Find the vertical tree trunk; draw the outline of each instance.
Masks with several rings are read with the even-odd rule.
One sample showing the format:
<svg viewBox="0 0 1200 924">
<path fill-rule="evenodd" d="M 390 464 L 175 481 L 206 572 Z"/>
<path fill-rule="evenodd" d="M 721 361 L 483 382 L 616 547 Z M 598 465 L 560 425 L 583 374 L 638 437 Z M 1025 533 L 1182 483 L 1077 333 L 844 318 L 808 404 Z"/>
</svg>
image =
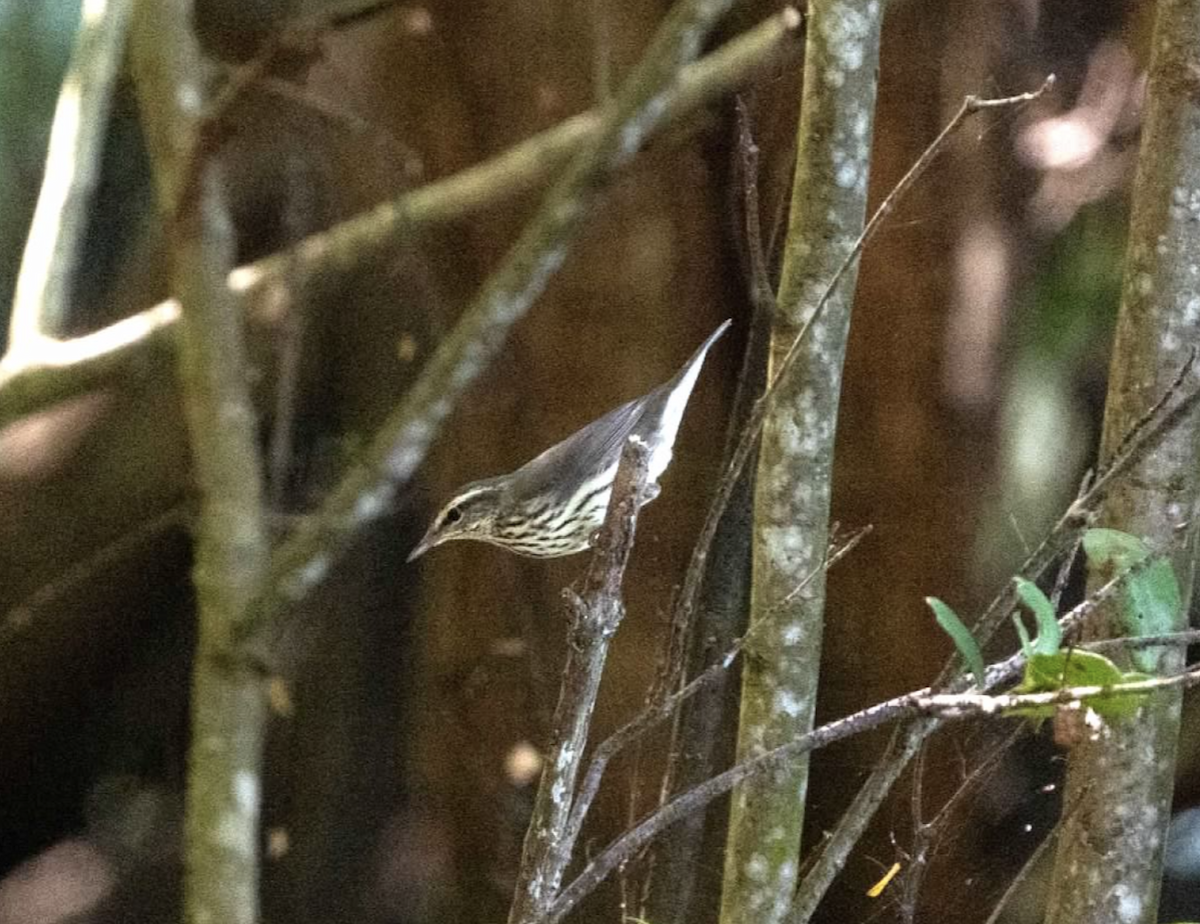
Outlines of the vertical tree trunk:
<svg viewBox="0 0 1200 924">
<path fill-rule="evenodd" d="M 824 603 L 823 557 L 827 547 L 835 425 L 856 272 L 849 272 L 804 341 L 798 361 L 780 390 L 764 426 L 756 483 L 751 623 L 744 666 L 738 756 L 742 761 L 788 741 L 811 727 L 816 695 Z M 777 312 L 772 336 L 769 376 L 773 379 L 802 326 L 812 317 L 826 287 L 862 232 L 865 217 L 882 11 L 877 0 L 813 0 L 808 8 L 807 42 L 796 170 Z M 739 787 L 732 797 L 721 920 L 727 922 L 782 920 L 795 889 L 807 778 L 806 759 L 769 778 Z"/>
<path fill-rule="evenodd" d="M 1158 4 L 1141 159 L 1133 193 L 1133 209 L 1122 302 L 1114 348 L 1103 438 L 1103 456 L 1111 457 L 1128 431 L 1167 388 L 1200 339 L 1200 279 L 1195 262 L 1200 251 L 1200 113 L 1196 64 L 1200 59 L 1200 1 L 1164 0 Z M 1112 724 L 1112 733 L 1074 748 L 1068 765 L 1065 810 L 1047 916 L 1048 924 L 1151 924 L 1156 920 L 1163 848 L 1170 811 L 1182 696 L 1176 689 L 1150 698 L 1133 719 Z M 1144 538 L 1153 547 L 1170 551 L 1185 601 L 1174 628 L 1186 628 L 1187 601 L 1191 592 L 1194 549 L 1188 532 L 1196 517 L 1198 432 L 1194 415 L 1187 416 L 1139 465 L 1135 476 L 1120 482 L 1103 510 L 1100 522 Z M 1156 671 L 1169 673 L 1182 667 L 1183 650 L 1167 649 L 1157 656 Z"/>
</svg>

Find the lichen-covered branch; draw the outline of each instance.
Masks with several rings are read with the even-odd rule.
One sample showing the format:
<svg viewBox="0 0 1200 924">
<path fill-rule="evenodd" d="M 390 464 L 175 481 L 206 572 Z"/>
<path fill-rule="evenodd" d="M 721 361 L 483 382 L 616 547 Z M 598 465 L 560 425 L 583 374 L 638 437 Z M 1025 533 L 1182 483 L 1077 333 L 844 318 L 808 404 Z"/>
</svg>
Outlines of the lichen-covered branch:
<svg viewBox="0 0 1200 924">
<path fill-rule="evenodd" d="M 622 452 L 606 517 L 579 594 L 568 593 L 570 631 L 567 661 L 554 718 L 554 739 L 546 760 L 524 844 L 522 862 L 509 919 L 510 924 L 533 924 L 541 920 L 556 898 L 564 872 L 571 858 L 580 826 L 572 824 L 576 781 L 587 744 L 588 734 L 611 641 L 625 613 L 620 587 L 635 535 L 637 513 L 645 495 L 648 473 L 649 445 L 633 437 Z"/>
<path fill-rule="evenodd" d="M 56 105 L 41 189 L 26 244 L 12 307 L 6 365 L 27 361 L 43 342 L 63 332 L 89 218 L 91 196 L 97 184 L 113 91 L 123 58 L 127 27 L 134 0 L 92 0 L 84 4 L 75 46 Z"/>
<path fill-rule="evenodd" d="M 1200 341 L 1200 89 L 1196 62 L 1200 60 L 1200 1 L 1164 0 L 1157 5 L 1139 165 L 1133 188 L 1131 224 L 1102 439 L 1102 458 L 1116 454 L 1127 432 L 1170 383 Z M 1134 719 L 1115 723 L 1113 736 L 1073 748 L 1069 757 L 1063 816 L 1046 919 L 1049 924 L 1150 923 L 1156 921 L 1163 852 L 1171 807 L 1181 703 L 1178 689 L 1149 698 Z M 1170 629 L 1185 628 L 1194 575 L 1200 424 L 1191 412 L 1159 442 L 1155 451 L 1139 458 L 1133 476 L 1114 486 L 1100 512 L 1099 522 L 1143 538 L 1152 548 L 1169 549 L 1184 601 Z M 1184 654 L 1180 649 L 1167 649 L 1140 668 L 1167 674 L 1177 673 Z"/>
<path fill-rule="evenodd" d="M 398 240 L 422 228 L 457 220 L 512 196 L 533 190 L 565 165 L 585 145 L 594 143 L 603 125 L 602 112 L 594 108 L 522 142 L 491 160 L 414 190 L 306 240 L 286 251 L 233 270 L 228 280 L 246 316 L 275 316 L 297 281 L 332 286 L 376 261 L 389 258 Z M 0 366 L 0 426 L 136 369 L 148 354 L 172 348 L 178 305 L 170 300 L 126 320 L 118 333 L 112 327 L 73 341 L 49 344 L 49 351 Z M 797 51 L 798 14 L 789 7 L 702 59 L 683 68 L 656 100 L 662 108 L 660 120 L 644 127 L 655 132 L 679 121 L 702 106 L 743 85 Z"/>
<path fill-rule="evenodd" d="M 216 158 L 201 150 L 199 142 L 207 85 L 205 65 L 191 31 L 190 0 L 139 0 L 132 32 L 132 56 L 142 119 L 149 145 L 160 206 L 169 235 L 172 286 L 181 305 L 178 364 L 199 498 L 193 581 L 197 592 L 199 635 L 193 675 L 185 828 L 184 910 L 187 921 L 253 924 L 258 918 L 260 768 L 268 712 L 259 672 L 235 658 L 233 638 L 266 577 L 269 551 L 254 410 L 249 390 L 241 314 L 225 282 L 235 254 L 235 237 Z"/>
<path fill-rule="evenodd" d="M 816 0 L 810 2 L 796 168 L 768 373 L 772 379 L 802 329 L 826 298 L 823 313 L 813 324 L 790 375 L 781 381 L 764 420 L 755 487 L 753 566 L 748 653 L 744 666 L 738 745 L 739 760 L 750 760 L 809 731 L 814 714 L 821 646 L 825 582 L 821 566 L 829 541 L 828 529 L 834 442 L 842 371 L 855 286 L 856 268 L 844 269 L 864 228 L 871 142 L 877 84 L 882 5 L 874 0 Z M 721 921 L 782 921 L 795 890 L 808 762 L 799 754 L 770 773 L 740 785 L 733 795 L 726 852 Z M 825 284 L 842 272 L 841 287 L 825 296 Z M 812 576 L 805 591 L 797 596 L 793 591 Z"/>
</svg>

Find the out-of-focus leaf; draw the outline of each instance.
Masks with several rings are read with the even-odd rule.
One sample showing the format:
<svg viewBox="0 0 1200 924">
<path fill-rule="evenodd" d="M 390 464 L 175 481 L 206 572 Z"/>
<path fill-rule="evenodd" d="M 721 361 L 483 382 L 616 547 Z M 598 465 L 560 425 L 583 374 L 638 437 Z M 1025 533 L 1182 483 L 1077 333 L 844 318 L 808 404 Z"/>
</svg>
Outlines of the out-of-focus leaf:
<svg viewBox="0 0 1200 924">
<path fill-rule="evenodd" d="M 1119 606 L 1123 630 L 1133 637 L 1171 633 L 1180 629 L 1178 622 L 1182 601 L 1178 580 L 1169 561 L 1161 557 L 1146 563 L 1153 553 L 1139 538 L 1117 530 L 1094 528 L 1084 534 L 1083 545 L 1090 563 L 1111 578 L 1137 566 L 1139 570 L 1129 578 Z M 1133 652 L 1134 663 L 1147 670 L 1154 670 L 1158 662 L 1158 654 L 1152 651 Z"/>
<path fill-rule="evenodd" d="M 983 689 L 985 671 L 982 655 L 977 642 L 960 618 L 946 603 L 935 597 L 927 597 L 926 601 L 933 611 L 938 624 L 950 637 L 960 655 L 975 678 L 977 687 Z"/>
<path fill-rule="evenodd" d="M 1083 547 L 1090 562 L 1096 566 L 1110 566 L 1115 574 L 1122 572 L 1149 557 L 1150 551 L 1140 539 L 1122 531 L 1105 528 L 1091 528 L 1086 531 L 1083 538 Z"/>
<path fill-rule="evenodd" d="M 1167 634 L 1178 629 L 1176 622 L 1182 603 L 1179 585 L 1171 565 L 1165 558 L 1159 558 L 1131 578 L 1129 585 L 1130 598 L 1134 608 L 1141 619 L 1143 635 Z"/>
</svg>

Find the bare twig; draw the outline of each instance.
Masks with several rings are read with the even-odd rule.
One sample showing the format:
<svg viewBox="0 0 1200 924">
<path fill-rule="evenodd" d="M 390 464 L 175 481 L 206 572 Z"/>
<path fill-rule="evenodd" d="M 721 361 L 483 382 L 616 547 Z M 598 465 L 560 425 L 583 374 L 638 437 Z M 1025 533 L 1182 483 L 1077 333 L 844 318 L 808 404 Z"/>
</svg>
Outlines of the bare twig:
<svg viewBox="0 0 1200 924">
<path fill-rule="evenodd" d="M 913 699 L 921 713 L 949 718 L 959 718 L 970 715 L 995 715 L 1022 709 L 1050 706 L 1072 706 L 1086 704 L 1092 700 L 1151 693 L 1166 689 L 1192 686 L 1200 682 L 1200 668 L 1194 668 L 1179 674 L 1114 684 L 1067 687 L 1055 691 L 1015 694 L 951 693 L 933 693 Z"/>
<path fill-rule="evenodd" d="M 818 319 L 843 276 L 907 192 L 912 188 L 943 149 L 954 132 L 960 129 L 968 116 L 983 110 L 1020 104 L 1038 98 L 1054 84 L 1051 75 L 1038 90 L 1001 99 L 981 99 L 972 95 L 966 98 L 959 111 L 922 154 L 878 207 L 817 302 L 814 312 L 799 332 L 761 398 L 756 402 L 709 509 L 704 526 L 697 541 L 681 593 L 673 613 L 673 622 L 687 623 L 692 619 L 706 563 L 707 551 L 734 486 L 752 451 L 763 424 L 768 406 L 777 392 L 780 384 L 789 375 L 800 352 L 799 348 Z"/>
<path fill-rule="evenodd" d="M 923 815 L 923 783 L 927 751 L 923 749 L 915 762 L 911 801 L 913 826 L 912 841 L 902 882 L 900 905 L 901 920 L 907 924 L 917 921 L 917 906 L 921 888 L 928 870 L 935 842 L 941 832 L 951 824 L 956 807 L 971 796 L 989 776 L 989 772 L 995 767 L 1025 730 L 1019 727 L 1005 736 L 1004 740 L 994 745 L 978 764 L 964 778 L 930 821 L 925 821 Z"/>
<path fill-rule="evenodd" d="M 53 604 L 71 592 L 78 591 L 102 573 L 153 541 L 159 541 L 164 533 L 185 524 L 191 509 L 187 503 L 180 503 L 138 525 L 91 555 L 73 564 L 49 582 L 39 588 L 0 617 L 0 645 L 31 629 L 36 618 Z"/>
<path fill-rule="evenodd" d="M 750 292 L 752 301 L 756 307 L 760 306 L 773 315 L 775 308 L 775 297 L 770 277 L 768 257 L 764 247 L 759 204 L 759 145 L 754 141 L 749 108 L 740 94 L 736 100 L 738 132 L 738 145 L 744 207 L 744 219 Z"/>
<path fill-rule="evenodd" d="M 279 253 L 234 270 L 228 279 L 244 312 L 251 316 L 276 317 L 280 301 L 287 301 L 288 266 L 306 278 L 330 287 L 393 251 L 395 244 L 421 229 L 457 220 L 505 199 L 534 190 L 585 147 L 594 143 L 605 125 L 603 112 L 598 108 L 572 118 L 513 147 L 493 159 L 400 196 Z M 173 348 L 179 305 L 169 300 L 96 333 L 60 344 L 0 368 L 0 426 L 137 369 L 148 355 Z M 699 61 L 682 68 L 676 78 L 655 100 L 661 118 L 641 126 L 648 132 L 667 128 L 714 99 L 749 82 L 764 69 L 795 53 L 799 15 L 789 7 Z"/>
<path fill-rule="evenodd" d="M 1058 836 L 1059 824 L 1054 827 L 1042 840 L 1034 850 L 1013 879 L 983 924 L 998 924 L 1008 905 L 1044 856 L 1048 849 L 1053 846 Z"/>
<path fill-rule="evenodd" d="M 595 748 L 573 807 L 569 835 L 571 840 L 576 839 L 596 794 L 608 764 L 623 750 L 668 717 L 683 703 L 713 683 L 727 671 L 741 650 L 740 643 L 722 659 L 711 665 L 680 690 L 673 693 L 665 699 L 651 703 L 631 720 L 621 727 Z"/>
<path fill-rule="evenodd" d="M 90 214 L 90 199 L 98 182 L 112 96 L 121 64 L 133 0 L 110 0 L 100 4 L 85 4 L 73 54 L 60 91 L 53 122 L 42 185 L 25 249 L 12 307 L 8 348 L 2 364 L 7 367 L 35 361 L 43 343 L 63 335 Z"/>
<path fill-rule="evenodd" d="M 705 551 L 706 563 L 695 621 L 683 624 L 673 619 L 648 699 L 651 704 L 667 699 L 679 703 L 673 691 L 693 687 L 672 674 L 687 659 L 687 671 L 707 677 L 713 658 L 720 660 L 722 651 L 741 644 L 735 639 L 743 633 L 751 579 L 751 530 L 753 491 L 751 473 L 744 473 L 730 498 L 729 510 Z M 739 99 L 738 186 L 742 196 L 741 223 L 748 241 L 746 266 L 752 311 L 735 394 L 726 430 L 722 469 L 729 463 L 745 423 L 765 381 L 770 328 L 775 304 L 762 244 L 758 200 L 758 153 L 745 108 Z M 719 753 L 732 742 L 737 704 L 725 689 L 732 680 L 724 671 L 672 716 L 669 745 L 659 784 L 658 804 L 663 805 L 675 789 L 686 789 L 711 777 L 719 765 Z M 705 816 L 688 818 L 652 848 L 644 863 L 647 896 L 641 916 L 665 924 L 680 924 L 693 918 L 691 904 L 698 893 L 695 882 L 700 875 L 720 875 L 704 856 Z M 688 576 L 701 576 L 689 567 Z"/>
<path fill-rule="evenodd" d="M 572 823 L 573 796 L 609 646 L 624 614 L 621 589 L 625 568 L 634 540 L 637 514 L 645 495 L 648 473 L 649 445 L 633 436 L 623 450 L 605 520 L 578 595 L 568 590 L 570 625 L 568 656 L 554 720 L 554 741 L 544 767 L 526 838 L 516 890 L 509 918 L 510 924 L 531 924 L 541 919 L 556 897 L 563 873 L 571 857 L 579 826 Z"/>
<path fill-rule="evenodd" d="M 1053 692 L 1029 694 L 937 693 L 927 689 L 900 696 L 827 724 L 758 757 L 739 764 L 668 802 L 595 856 L 553 904 L 545 918 L 545 924 L 555 924 L 623 862 L 633 856 L 653 838 L 686 815 L 699 810 L 746 779 L 766 773 L 800 753 L 807 753 L 897 720 L 923 715 L 955 720 L 971 716 L 991 716 L 1016 709 L 1044 706 L 1067 706 L 1092 700 L 1147 693 L 1200 683 L 1200 668 L 1194 668 L 1173 676 L 1113 685 L 1069 688 Z M 988 679 L 1012 674 L 1006 662 L 988 667 Z"/>
</svg>

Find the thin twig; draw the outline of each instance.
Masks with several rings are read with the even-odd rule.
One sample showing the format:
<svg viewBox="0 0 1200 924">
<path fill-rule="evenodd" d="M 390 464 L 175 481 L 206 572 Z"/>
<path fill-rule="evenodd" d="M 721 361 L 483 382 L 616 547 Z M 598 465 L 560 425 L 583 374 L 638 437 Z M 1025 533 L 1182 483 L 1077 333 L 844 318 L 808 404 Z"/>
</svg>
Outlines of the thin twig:
<svg viewBox="0 0 1200 924">
<path fill-rule="evenodd" d="M 563 873 L 572 855 L 578 827 L 572 823 L 573 796 L 610 643 L 624 615 L 621 587 L 628 558 L 634 542 L 637 514 L 646 493 L 650 448 L 646 442 L 632 436 L 622 452 L 607 513 L 579 593 L 568 592 L 570 624 L 568 656 L 554 719 L 554 741 L 544 766 L 525 841 L 522 860 L 509 918 L 510 924 L 532 924 L 540 919 L 556 897 Z"/>
<path fill-rule="evenodd" d="M 680 663 L 676 648 L 687 662 L 686 671 L 706 674 L 711 660 L 728 647 L 739 647 L 750 590 L 753 493 L 751 473 L 745 472 L 731 496 L 730 509 L 713 538 L 694 622 L 682 627 L 673 621 L 662 648 L 648 702 L 670 699 L 684 677 L 672 677 L 672 666 Z M 758 208 L 759 160 L 747 117 L 740 119 L 736 176 L 743 206 L 735 220 L 744 227 L 748 248 L 746 266 L 751 312 L 734 398 L 727 423 L 721 466 L 726 467 L 765 379 L 770 329 L 775 307 L 763 246 Z M 659 781 L 658 804 L 663 805 L 676 788 L 685 789 L 704 781 L 717 771 L 719 750 L 732 741 L 731 728 L 737 705 L 725 689 L 732 680 L 723 672 L 715 683 L 672 715 L 667 753 Z M 697 816 L 676 827 L 666 840 L 654 844 L 643 862 L 646 899 L 640 913 L 645 919 L 680 924 L 693 916 L 691 907 L 697 893 L 696 880 L 702 872 L 715 876 L 714 867 L 703 859 L 706 817 Z M 638 779 L 636 766 L 630 777 Z"/>
<path fill-rule="evenodd" d="M 691 812 L 701 809 L 749 776 L 765 772 L 796 754 L 814 750 L 896 719 L 922 715 L 916 704 L 929 702 L 938 694 L 934 688 L 928 687 L 891 699 L 816 729 L 777 749 L 725 771 L 675 797 L 657 809 L 602 851 L 562 893 L 547 916 L 545 924 L 554 924 L 619 865 L 628 860 L 662 832 Z M 1119 591 L 1152 560 L 1148 559 L 1118 574 L 1058 620 L 1065 636 L 1075 630 L 1099 607 Z M 1024 653 L 1019 652 L 986 668 L 983 689 L 989 690 L 1013 681 L 1020 675 L 1025 663 Z M 902 736 L 904 747 L 913 751 L 899 764 L 906 765 L 921 741 L 911 742 L 911 736 Z M 967 689 L 973 681 L 961 677 L 950 695 L 958 695 Z M 925 718 L 931 731 L 940 725 L 944 717 Z M 818 864 L 827 862 L 824 850 Z M 865 799 L 866 787 L 858 794 Z"/>
<path fill-rule="evenodd" d="M 610 761 L 631 744 L 639 740 L 649 731 L 672 714 L 680 705 L 713 683 L 726 672 L 742 649 L 739 643 L 722 659 L 711 665 L 682 688 L 661 701 L 647 705 L 639 714 L 615 731 L 595 749 L 576 798 L 568 831 L 571 840 L 576 839 L 600 785 L 605 771 Z"/>
<path fill-rule="evenodd" d="M 764 248 L 759 205 L 759 147 L 753 137 L 749 108 L 740 94 L 736 99 L 740 169 L 744 206 L 744 221 L 746 232 L 749 284 L 752 302 L 768 310 L 773 315 L 775 308 L 775 297 L 770 277 L 768 258 Z"/>
<path fill-rule="evenodd" d="M 974 792 L 988 778 L 989 773 L 1008 752 L 1017 739 L 1027 731 L 1019 726 L 992 748 L 965 776 L 931 821 L 922 821 L 922 796 L 926 751 L 923 747 L 914 767 L 913 792 L 913 834 L 908 865 L 903 876 L 900 902 L 902 918 L 905 922 L 917 921 L 917 904 L 922 884 L 928 869 L 935 841 L 952 822 L 954 810 Z"/>
<path fill-rule="evenodd" d="M 1021 887 L 1040 861 L 1046 852 L 1056 841 L 1061 825 L 1061 819 L 1048 834 L 1041 841 L 1033 851 L 1011 882 L 983 924 L 997 924 L 1010 901 L 1015 897 L 1017 890 Z"/>
<path fill-rule="evenodd" d="M 820 317 L 841 280 L 886 219 L 932 163 L 954 133 L 959 130 L 968 116 L 983 110 L 1020 104 L 1036 99 L 1053 86 L 1054 78 L 1050 75 L 1038 90 L 1000 99 L 982 99 L 969 95 L 956 114 L 879 205 L 816 303 L 813 312 L 800 330 L 764 393 L 755 404 L 737 447 L 723 476 L 694 549 L 682 591 L 674 609 L 673 622 L 686 625 L 692 620 L 706 562 L 707 551 L 735 484 L 752 451 L 765 419 L 768 407 L 800 355 L 800 348 L 814 324 Z"/>
<path fill-rule="evenodd" d="M 160 541 L 164 533 L 187 523 L 193 505 L 180 503 L 141 523 L 87 557 L 71 565 L 10 609 L 0 619 L 0 645 L 31 629 L 37 616 L 68 594 L 87 585 L 101 573 L 109 570 L 151 541 Z"/>
<path fill-rule="evenodd" d="M 1080 705 L 1096 700 L 1151 693 L 1166 689 L 1192 686 L 1200 682 L 1200 668 L 1194 668 L 1179 674 L 1104 685 L 1083 685 L 1051 691 L 1015 694 L 953 693 L 934 693 L 914 699 L 921 713 L 949 718 L 958 718 L 970 715 L 995 715 L 1038 707 Z"/>
</svg>

